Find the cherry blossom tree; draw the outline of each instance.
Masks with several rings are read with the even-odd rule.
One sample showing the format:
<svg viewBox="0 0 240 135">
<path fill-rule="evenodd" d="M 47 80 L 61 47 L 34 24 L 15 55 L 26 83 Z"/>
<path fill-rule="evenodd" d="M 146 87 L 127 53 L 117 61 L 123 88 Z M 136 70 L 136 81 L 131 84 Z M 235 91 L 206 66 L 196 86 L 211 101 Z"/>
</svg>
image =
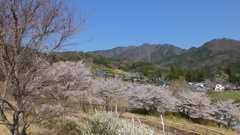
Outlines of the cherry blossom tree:
<svg viewBox="0 0 240 135">
<path fill-rule="evenodd" d="M 33 91 L 37 91 L 36 86 L 28 86 L 37 76 L 37 71 L 44 65 L 45 61 L 55 50 L 68 45 L 73 45 L 67 40 L 77 32 L 81 31 L 88 16 L 84 17 L 76 16 L 76 10 L 70 6 L 67 6 L 63 0 L 1 0 L 0 3 L 0 68 L 4 76 L 4 80 L 0 94 L 0 117 L 2 122 L 13 135 L 25 135 L 27 127 L 29 126 L 25 115 L 28 109 L 27 103 L 36 101 L 34 100 L 30 100 Z M 12 111 L 11 116 L 13 118 L 6 117 L 6 106 Z"/>
<path fill-rule="evenodd" d="M 91 83 L 93 83 L 92 90 L 93 95 L 99 99 L 94 101 L 96 101 L 99 103 L 103 103 L 106 105 L 106 109 L 107 111 L 109 106 L 113 106 L 120 105 L 122 101 L 123 103 L 125 100 L 125 99 L 127 92 L 127 82 L 123 82 L 123 81 L 117 78 L 111 78 L 103 79 L 99 78 L 101 79 L 96 79 Z"/>
<path fill-rule="evenodd" d="M 212 115 L 214 115 L 214 108 L 211 104 L 211 101 L 209 97 L 203 92 L 186 92 L 184 93 L 180 93 L 179 96 L 177 104 L 177 107 L 178 111 L 183 112 L 187 117 L 188 115 L 189 119 L 191 118 L 200 118 L 213 119 Z"/>
<path fill-rule="evenodd" d="M 231 126 L 234 124 L 236 124 L 240 122 L 240 104 L 238 103 L 234 103 L 234 100 L 229 100 L 225 101 L 219 101 L 215 104 L 216 108 L 215 114 L 216 116 L 214 120 L 218 123 L 221 128 L 222 126 L 222 125 L 229 128 Z"/>
<path fill-rule="evenodd" d="M 33 82 L 35 84 L 30 84 L 30 87 L 33 86 L 37 87 L 38 91 L 35 91 L 35 96 L 36 94 L 40 95 L 44 95 L 46 97 L 44 98 L 49 97 L 49 99 L 54 99 L 57 101 L 64 101 L 65 104 L 69 96 L 78 96 L 86 93 L 91 83 L 91 77 L 90 79 L 91 72 L 90 68 L 87 68 L 83 62 L 84 61 L 78 61 L 77 63 L 63 62 L 59 62 L 51 64 L 53 65 L 49 65 L 45 68 L 42 68 L 42 70 L 39 70 L 37 76 Z"/>
<path fill-rule="evenodd" d="M 131 89 L 130 92 L 129 101 L 131 106 L 133 107 L 140 108 L 138 107 L 145 109 L 148 113 L 157 112 L 155 111 L 161 112 L 170 111 L 174 111 L 175 107 L 176 100 L 172 95 L 172 91 L 169 91 L 166 87 L 162 86 L 148 85 L 132 84 L 130 88 Z"/>
</svg>

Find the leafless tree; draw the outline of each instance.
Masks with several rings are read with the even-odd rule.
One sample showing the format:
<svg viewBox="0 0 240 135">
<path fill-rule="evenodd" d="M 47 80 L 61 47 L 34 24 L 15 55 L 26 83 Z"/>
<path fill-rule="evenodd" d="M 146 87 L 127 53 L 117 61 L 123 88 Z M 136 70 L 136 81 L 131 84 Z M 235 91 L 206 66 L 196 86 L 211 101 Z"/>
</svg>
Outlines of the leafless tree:
<svg viewBox="0 0 240 135">
<path fill-rule="evenodd" d="M 28 103 L 33 101 L 31 97 L 32 92 L 37 91 L 36 87 L 31 86 L 30 84 L 34 79 L 39 68 L 45 68 L 44 62 L 55 50 L 67 45 L 70 45 L 67 39 L 76 33 L 81 31 L 88 16 L 80 17 L 76 17 L 76 10 L 72 9 L 63 2 L 63 0 L 1 0 L 0 3 L 0 67 L 3 73 L 4 79 L 0 92 L 1 95 L 0 100 L 0 114 L 1 124 L 6 125 L 12 135 L 25 135 L 29 124 L 25 116 L 28 107 Z M 9 108 L 13 113 L 11 118 L 6 116 L 7 111 L 6 108 Z"/>
</svg>

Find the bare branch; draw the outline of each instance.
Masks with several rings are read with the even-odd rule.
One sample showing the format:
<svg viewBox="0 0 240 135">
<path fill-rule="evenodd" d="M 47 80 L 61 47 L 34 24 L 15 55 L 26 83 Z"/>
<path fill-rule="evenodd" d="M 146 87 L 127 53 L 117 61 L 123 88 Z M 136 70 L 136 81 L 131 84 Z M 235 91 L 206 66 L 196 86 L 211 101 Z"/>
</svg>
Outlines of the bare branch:
<svg viewBox="0 0 240 135">
<path fill-rule="evenodd" d="M 19 127 L 24 127 L 21 132 L 26 132 L 27 125 L 27 121 L 23 119 L 25 124 L 21 125 L 19 115 L 27 111 L 27 101 L 38 102 L 38 101 L 31 100 L 30 96 L 34 96 L 34 93 L 38 92 L 40 85 L 36 81 L 40 71 L 50 66 L 50 64 L 46 64 L 46 60 L 50 54 L 51 54 L 56 50 L 64 46 L 68 38 L 81 31 L 88 16 L 82 18 L 76 18 L 76 13 L 74 9 L 69 6 L 63 4 L 62 0 L 1 0 L 0 3 L 0 68 L 3 72 L 5 80 L 4 81 L 4 88 L 1 92 L 0 107 L 0 111 L 4 114 L 0 115 L 2 119 L 5 117 L 4 112 L 4 105 L 8 105 L 13 111 L 13 125 L 6 125 L 9 123 L 6 118 L 5 124 L 9 129 L 12 134 L 19 134 L 20 130 Z M 14 105 L 10 104 L 14 101 Z M 66 44 L 71 45 L 71 42 Z M 11 97 L 8 99 L 5 97 Z"/>
<path fill-rule="evenodd" d="M 17 109 L 8 101 L 4 99 L 0 98 L 0 102 L 1 100 L 2 102 L 7 104 L 12 110 L 17 111 Z"/>
</svg>

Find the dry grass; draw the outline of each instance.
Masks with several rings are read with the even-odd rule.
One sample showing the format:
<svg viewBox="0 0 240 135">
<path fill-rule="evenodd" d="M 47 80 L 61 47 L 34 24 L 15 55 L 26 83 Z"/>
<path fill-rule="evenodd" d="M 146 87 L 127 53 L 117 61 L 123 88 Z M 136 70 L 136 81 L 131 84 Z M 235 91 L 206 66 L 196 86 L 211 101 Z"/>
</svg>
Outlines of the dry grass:
<svg viewBox="0 0 240 135">
<path fill-rule="evenodd" d="M 5 125 L 0 125 L 0 131 L 1 135 L 11 135 L 11 134 L 8 130 Z"/>
<path fill-rule="evenodd" d="M 5 125 L 1 124 L 0 127 L 0 134 L 3 135 L 11 135 L 11 134 Z M 12 113 L 10 112 L 9 112 L 6 114 L 7 118 L 11 118 L 11 117 Z M 11 119 L 11 120 L 12 120 L 13 119 Z"/>
<path fill-rule="evenodd" d="M 31 124 L 27 131 L 28 134 L 33 135 L 49 135 L 51 134 L 49 130 L 44 128 L 44 127 L 39 124 Z M 11 135 L 10 131 L 9 131 L 5 125 L 1 124 L 0 127 L 0 135 Z M 9 111 L 6 113 L 6 117 L 9 118 L 9 119 L 12 124 L 12 118 L 11 120 L 13 113 Z"/>
<path fill-rule="evenodd" d="M 111 70 L 112 73 L 115 74 L 121 75 L 125 75 L 129 74 L 129 73 L 122 70 L 116 69 L 115 70 Z"/>
<path fill-rule="evenodd" d="M 219 129 L 221 128 L 207 126 L 196 124 L 191 123 L 184 121 L 186 122 L 181 121 L 183 122 L 181 123 L 185 123 L 192 126 L 193 127 L 195 126 L 205 128 L 217 132 L 227 135 L 239 135 L 239 134 L 233 131 L 225 129 Z M 123 116 L 131 117 L 135 117 L 140 119 L 144 119 L 145 121 L 149 121 L 154 123 L 158 123 L 160 124 L 161 119 L 153 116 L 142 115 L 138 114 L 134 114 L 126 112 L 127 113 L 123 113 Z M 187 130 L 183 128 L 179 127 L 177 127 L 177 128 L 188 131 L 192 132 L 192 130 Z M 167 126 L 171 126 L 170 124 L 166 124 Z M 204 134 L 202 133 L 198 132 L 201 134 Z"/>
<path fill-rule="evenodd" d="M 53 131 L 50 130 L 43 127 L 42 125 L 38 124 L 32 124 L 29 129 L 28 132 L 30 135 L 45 135 L 52 134 Z M 160 125 L 160 118 L 152 116 L 136 114 L 131 113 L 127 112 L 123 113 L 121 115 L 129 117 L 132 117 L 141 119 L 143 121 L 147 121 L 155 123 L 159 123 Z M 201 127 L 204 128 L 208 128 L 209 130 L 213 130 L 213 131 L 222 133 L 226 135 L 238 135 L 238 133 L 229 130 L 217 128 L 216 127 L 212 127 L 186 122 L 180 121 L 183 123 L 185 123 L 194 127 L 195 126 Z M 71 113 L 70 114 L 75 116 L 80 117 L 88 118 L 94 112 L 89 112 L 75 111 L 67 110 Z M 1 135 L 11 135 L 9 131 L 8 130 L 5 125 L 0 125 L 0 131 Z M 8 112 L 7 115 L 7 117 L 11 118 L 11 112 Z M 176 127 L 183 130 L 187 130 L 180 127 Z M 168 126 L 172 126 L 167 124 L 166 124 Z M 192 132 L 191 130 L 188 131 Z"/>
</svg>

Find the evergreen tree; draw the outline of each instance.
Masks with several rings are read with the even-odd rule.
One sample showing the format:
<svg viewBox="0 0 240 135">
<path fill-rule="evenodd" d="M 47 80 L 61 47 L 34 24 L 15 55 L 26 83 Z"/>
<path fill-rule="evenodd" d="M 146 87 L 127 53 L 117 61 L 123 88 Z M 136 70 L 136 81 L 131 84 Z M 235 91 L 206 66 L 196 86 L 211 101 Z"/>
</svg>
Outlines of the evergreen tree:
<svg viewBox="0 0 240 135">
<path fill-rule="evenodd" d="M 197 77 L 196 79 L 198 79 L 195 81 L 200 82 L 205 81 L 205 73 L 203 69 L 199 70 L 196 71 Z"/>
<path fill-rule="evenodd" d="M 189 82 L 192 82 L 193 80 L 193 74 L 191 70 L 188 70 L 185 75 L 185 80 Z"/>
<path fill-rule="evenodd" d="M 169 73 L 166 75 L 166 80 L 173 80 L 178 79 L 176 74 L 176 70 L 174 66 L 171 65 Z"/>
<path fill-rule="evenodd" d="M 234 71 L 233 70 L 230 65 L 228 65 L 224 68 L 224 72 L 228 75 L 228 80 L 227 78 L 228 81 L 237 85 L 240 85 L 240 75 Z"/>
</svg>

